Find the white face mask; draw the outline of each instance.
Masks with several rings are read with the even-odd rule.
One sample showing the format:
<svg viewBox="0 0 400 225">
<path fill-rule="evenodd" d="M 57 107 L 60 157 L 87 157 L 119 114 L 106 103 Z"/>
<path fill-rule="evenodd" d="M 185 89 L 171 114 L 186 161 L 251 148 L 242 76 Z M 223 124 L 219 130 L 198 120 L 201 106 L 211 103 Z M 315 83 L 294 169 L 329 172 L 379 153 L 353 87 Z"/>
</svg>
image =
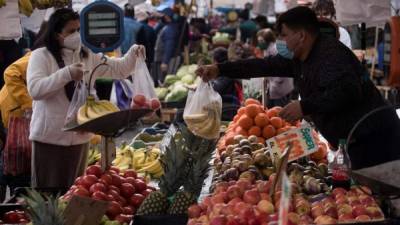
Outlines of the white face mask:
<svg viewBox="0 0 400 225">
<path fill-rule="evenodd" d="M 71 50 L 78 50 L 81 46 L 81 42 L 80 33 L 76 31 L 76 32 L 73 33 L 64 38 L 63 46 Z"/>
</svg>

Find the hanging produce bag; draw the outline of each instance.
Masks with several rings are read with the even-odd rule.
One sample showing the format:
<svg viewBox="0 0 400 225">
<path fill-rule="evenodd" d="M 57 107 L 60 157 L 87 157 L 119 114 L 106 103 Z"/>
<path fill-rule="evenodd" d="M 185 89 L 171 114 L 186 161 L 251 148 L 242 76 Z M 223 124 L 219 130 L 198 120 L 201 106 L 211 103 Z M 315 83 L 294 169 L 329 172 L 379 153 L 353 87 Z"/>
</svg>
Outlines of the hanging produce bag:
<svg viewBox="0 0 400 225">
<path fill-rule="evenodd" d="M 75 84 L 75 90 L 73 96 L 69 105 L 65 122 L 65 126 L 67 126 L 70 124 L 76 124 L 77 122 L 77 116 L 79 108 L 83 105 L 84 105 L 88 96 L 88 91 L 85 83 L 82 79 L 81 81 L 77 81 Z"/>
<path fill-rule="evenodd" d="M 135 109 L 144 108 L 149 108 L 153 110 L 158 110 L 161 106 L 159 99 L 157 97 L 154 86 L 154 82 L 149 73 L 147 66 L 143 57 L 137 57 L 136 64 L 134 74 L 132 77 L 133 81 L 133 92 L 132 96 L 131 108 Z"/>
<path fill-rule="evenodd" d="M 114 80 L 111 92 L 110 100 L 113 104 L 118 106 L 120 110 L 122 110 L 129 109 L 132 100 L 133 86 L 132 82 L 128 79 L 124 79 L 122 80 Z"/>
<path fill-rule="evenodd" d="M 23 117 L 17 117 L 13 116 L 9 118 L 8 131 L 8 135 L 6 140 L 6 144 L 3 152 L 4 168 L 4 174 L 7 175 L 18 176 L 16 175 L 30 174 L 31 168 L 31 142 L 29 139 L 29 127 L 30 119 Z"/>
<path fill-rule="evenodd" d="M 191 91 L 188 96 L 185 108 L 183 117 L 188 127 L 195 135 L 208 139 L 215 139 L 219 137 L 220 131 L 221 118 L 222 110 L 222 99 L 220 95 L 216 92 L 215 92 L 210 83 L 201 82 L 195 92 Z"/>
</svg>

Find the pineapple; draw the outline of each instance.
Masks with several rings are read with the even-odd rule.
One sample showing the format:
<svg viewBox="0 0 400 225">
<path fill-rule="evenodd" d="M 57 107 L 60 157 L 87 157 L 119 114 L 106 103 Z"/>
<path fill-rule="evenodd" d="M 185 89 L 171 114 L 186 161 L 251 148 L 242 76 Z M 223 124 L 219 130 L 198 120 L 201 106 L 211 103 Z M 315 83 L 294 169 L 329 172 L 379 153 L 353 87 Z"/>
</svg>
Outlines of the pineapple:
<svg viewBox="0 0 400 225">
<path fill-rule="evenodd" d="M 185 181 L 183 185 L 184 187 L 184 191 L 179 192 L 175 195 L 174 200 L 171 206 L 168 211 L 169 214 L 179 215 L 180 214 L 186 214 L 189 206 L 197 202 L 197 200 L 200 195 L 203 185 L 204 181 L 207 177 L 210 166 L 209 162 L 211 161 L 212 154 L 215 149 L 218 140 L 209 140 L 198 137 L 194 135 L 184 126 L 180 126 L 180 129 L 185 140 L 185 144 L 190 152 L 186 165 L 187 173 Z"/>
<path fill-rule="evenodd" d="M 24 196 L 27 206 L 26 210 L 30 216 L 33 225 L 64 225 L 65 221 L 64 220 L 64 211 L 57 197 L 55 198 L 53 197 L 43 196 L 36 191 L 32 190 L 32 191 L 28 190 L 28 196 Z"/>
<path fill-rule="evenodd" d="M 187 153 L 182 137 L 178 137 L 178 135 L 171 138 L 169 145 L 165 147 L 165 152 L 161 157 L 160 161 L 164 171 L 164 174 L 161 176 L 159 184 L 160 190 L 150 193 L 146 198 L 139 208 L 137 214 L 140 215 L 159 215 L 166 214 L 169 206 L 168 197 L 174 195 L 184 183 L 184 170 L 181 169 L 185 167 L 186 162 L 185 161 L 187 157 Z M 171 135 L 169 132 L 167 135 Z"/>
</svg>

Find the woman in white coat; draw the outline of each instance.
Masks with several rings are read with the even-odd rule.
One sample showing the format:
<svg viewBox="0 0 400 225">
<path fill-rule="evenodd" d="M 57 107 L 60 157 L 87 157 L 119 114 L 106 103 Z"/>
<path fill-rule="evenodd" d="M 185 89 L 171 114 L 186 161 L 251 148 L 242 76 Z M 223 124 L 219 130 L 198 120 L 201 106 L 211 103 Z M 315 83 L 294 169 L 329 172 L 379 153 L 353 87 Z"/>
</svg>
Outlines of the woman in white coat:
<svg viewBox="0 0 400 225">
<path fill-rule="evenodd" d="M 63 128 L 68 108 L 74 92 L 74 83 L 83 79 L 88 83 L 89 77 L 84 71 L 89 71 L 101 62 L 101 54 L 95 54 L 81 46 L 80 33 L 79 14 L 69 9 L 59 9 L 53 13 L 49 19 L 47 30 L 41 40 L 44 47 L 37 49 L 32 52 L 27 71 L 27 84 L 29 93 L 33 100 L 33 111 L 30 130 L 30 138 L 32 142 L 32 187 L 46 187 L 67 188 L 72 185 L 77 176 L 82 175 L 86 164 L 88 144 L 92 134 L 75 132 L 64 132 Z M 103 66 L 96 70 L 94 77 L 104 76 L 116 79 L 122 79 L 129 76 L 134 69 L 136 57 L 140 54 L 144 54 L 144 46 L 135 45 L 121 58 L 107 58 L 108 67 Z"/>
</svg>

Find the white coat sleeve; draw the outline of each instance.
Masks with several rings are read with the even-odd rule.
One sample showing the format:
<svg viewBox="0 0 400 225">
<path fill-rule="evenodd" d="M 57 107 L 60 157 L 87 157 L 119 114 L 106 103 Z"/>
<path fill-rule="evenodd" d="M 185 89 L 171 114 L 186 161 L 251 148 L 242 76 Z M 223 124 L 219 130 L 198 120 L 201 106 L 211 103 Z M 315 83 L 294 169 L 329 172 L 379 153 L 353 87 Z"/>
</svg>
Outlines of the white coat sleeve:
<svg viewBox="0 0 400 225">
<path fill-rule="evenodd" d="M 31 56 L 29 60 L 27 71 L 27 81 L 28 91 L 31 96 L 33 100 L 40 100 L 45 99 L 51 96 L 55 92 L 62 88 L 69 82 L 72 80 L 68 67 L 65 67 L 56 71 L 57 72 L 51 73 L 49 71 L 49 63 L 43 53 L 39 51 L 34 51 Z"/>
<path fill-rule="evenodd" d="M 134 70 L 136 62 L 136 57 L 134 53 L 133 45 L 129 50 L 123 57 L 117 58 L 111 58 L 106 56 L 107 58 L 107 62 L 108 66 L 101 66 L 95 71 L 94 76 L 95 77 L 107 77 L 115 79 L 122 79 L 126 78 L 134 73 Z M 92 66 L 96 66 L 102 62 L 102 54 L 92 54 Z"/>
</svg>

